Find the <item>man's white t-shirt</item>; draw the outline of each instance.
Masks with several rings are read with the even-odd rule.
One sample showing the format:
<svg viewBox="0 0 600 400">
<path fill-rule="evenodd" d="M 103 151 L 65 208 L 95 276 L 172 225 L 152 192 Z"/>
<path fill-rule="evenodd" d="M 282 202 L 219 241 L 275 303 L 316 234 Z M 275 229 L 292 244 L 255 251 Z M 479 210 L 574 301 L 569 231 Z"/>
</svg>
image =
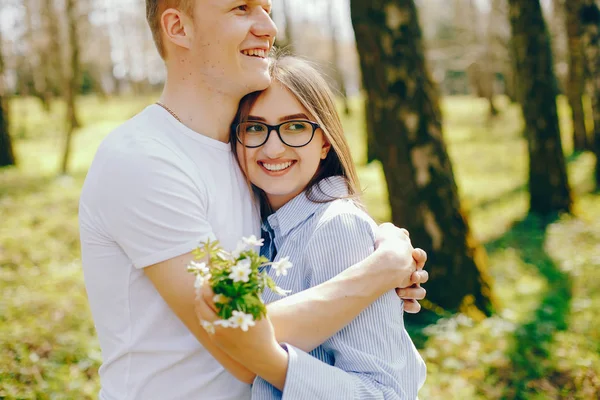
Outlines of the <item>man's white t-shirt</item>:
<svg viewBox="0 0 600 400">
<path fill-rule="evenodd" d="M 103 363 L 99 371 L 102 385 L 100 400 L 250 399 L 250 386 L 240 382 L 224 369 L 203 347 L 171 310 L 143 272 L 143 268 L 189 252 L 202 240 L 217 238 L 225 248 L 233 250 L 242 237 L 259 233 L 258 214 L 245 179 L 228 144 L 217 141 L 190 130 L 158 105 L 151 105 L 111 133 L 100 146 L 86 178 L 81 195 L 79 212 L 82 259 L 86 288 L 103 356 Z"/>
</svg>

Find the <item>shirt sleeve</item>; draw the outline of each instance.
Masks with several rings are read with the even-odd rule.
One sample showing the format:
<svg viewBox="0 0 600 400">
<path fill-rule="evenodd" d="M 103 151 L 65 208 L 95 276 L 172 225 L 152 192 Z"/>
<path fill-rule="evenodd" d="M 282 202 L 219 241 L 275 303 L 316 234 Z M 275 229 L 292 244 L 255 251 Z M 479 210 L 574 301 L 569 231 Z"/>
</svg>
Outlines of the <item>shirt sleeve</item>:
<svg viewBox="0 0 600 400">
<path fill-rule="evenodd" d="M 93 180 L 94 191 L 87 194 L 86 203 L 87 209 L 95 209 L 105 232 L 121 247 L 136 268 L 143 268 L 184 254 L 195 248 L 201 240 L 214 239 L 214 235 L 207 217 L 207 206 L 208 200 L 205 187 L 198 184 L 192 177 L 197 171 L 193 163 L 179 157 L 171 150 L 160 143 L 149 140 L 133 151 L 116 151 L 109 157 L 104 157 L 103 162 L 87 179 Z"/>
<path fill-rule="evenodd" d="M 329 365 L 293 346 L 285 344 L 289 357 L 286 383 L 280 398 L 285 400 L 300 399 L 346 400 L 351 399 L 403 399 L 416 398 L 416 390 L 409 390 L 419 378 L 413 375 L 420 372 L 406 370 L 408 354 L 414 348 L 404 328 L 402 302 L 393 291 L 387 293 L 366 309 L 352 322 L 325 342 L 321 347 L 333 357 L 334 365 Z M 331 278 L 371 254 L 374 249 L 374 234 L 372 226 L 366 217 L 350 214 L 336 216 L 319 228 L 307 246 L 307 260 L 310 264 L 310 286 L 315 286 Z M 279 392 L 273 388 L 264 392 L 272 395 Z M 264 380 L 259 386 L 265 386 Z"/>
</svg>

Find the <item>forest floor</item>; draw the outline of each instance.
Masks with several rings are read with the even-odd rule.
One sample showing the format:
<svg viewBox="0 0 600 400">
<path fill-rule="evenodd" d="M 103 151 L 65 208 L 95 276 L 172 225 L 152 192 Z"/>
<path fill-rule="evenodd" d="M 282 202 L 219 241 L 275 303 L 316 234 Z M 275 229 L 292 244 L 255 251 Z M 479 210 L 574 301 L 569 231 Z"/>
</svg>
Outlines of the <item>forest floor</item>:
<svg viewBox="0 0 600 400">
<path fill-rule="evenodd" d="M 407 324 L 428 366 L 428 378 L 419 396 L 424 399 L 589 399 L 600 397 L 600 320 L 596 313 L 600 306 L 600 193 L 592 194 L 594 157 L 587 153 L 571 155 L 570 123 L 564 99 L 559 99 L 563 140 L 575 202 L 574 215 L 564 215 L 552 221 L 543 221 L 527 215 L 527 150 L 519 108 L 499 99 L 500 115 L 489 119 L 485 101 L 467 97 L 455 97 L 443 99 L 445 136 L 464 208 L 475 236 L 486 248 L 495 291 L 502 307 L 496 315 L 477 323 L 463 315 L 446 316 L 428 327 L 415 326 L 407 315 Z M 85 293 L 80 262 L 77 220 L 78 198 L 85 174 L 99 143 L 110 130 L 154 100 L 150 97 L 124 97 L 105 100 L 88 97 L 80 99 L 82 127 L 75 134 L 70 176 L 57 177 L 62 143 L 62 104 L 54 104 L 50 113 L 43 111 L 34 99 L 17 99 L 11 103 L 12 130 L 20 167 L 0 170 L 0 390 L 0 399 L 95 399 L 99 386 L 98 372 L 101 356 Z M 369 212 L 380 221 L 388 220 L 390 213 L 382 170 L 378 163 L 365 164 L 365 126 L 359 98 L 351 100 L 353 114 L 343 119 L 358 168 Z"/>
</svg>

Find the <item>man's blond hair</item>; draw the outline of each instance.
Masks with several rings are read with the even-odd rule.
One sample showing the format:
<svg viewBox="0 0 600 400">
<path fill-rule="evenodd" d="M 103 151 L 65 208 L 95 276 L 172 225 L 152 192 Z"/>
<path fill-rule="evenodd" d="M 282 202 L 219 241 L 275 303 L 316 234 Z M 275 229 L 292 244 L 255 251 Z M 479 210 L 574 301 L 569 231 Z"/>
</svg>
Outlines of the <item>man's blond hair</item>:
<svg viewBox="0 0 600 400">
<path fill-rule="evenodd" d="M 146 0 L 146 18 L 150 28 L 155 44 L 160 55 L 165 60 L 166 53 L 161 33 L 161 23 L 160 19 L 163 12 L 169 8 L 177 8 L 191 17 L 192 15 L 195 0 Z"/>
</svg>

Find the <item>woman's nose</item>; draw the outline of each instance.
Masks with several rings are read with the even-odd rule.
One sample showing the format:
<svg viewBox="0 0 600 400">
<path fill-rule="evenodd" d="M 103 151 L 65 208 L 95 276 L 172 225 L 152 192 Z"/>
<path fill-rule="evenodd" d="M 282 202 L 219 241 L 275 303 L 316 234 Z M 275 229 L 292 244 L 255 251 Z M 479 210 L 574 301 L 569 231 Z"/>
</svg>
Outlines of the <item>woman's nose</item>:
<svg viewBox="0 0 600 400">
<path fill-rule="evenodd" d="M 285 145 L 280 139 L 276 131 L 272 130 L 267 141 L 263 147 L 263 151 L 267 157 L 272 158 L 277 158 L 282 155 L 285 151 Z"/>
</svg>

